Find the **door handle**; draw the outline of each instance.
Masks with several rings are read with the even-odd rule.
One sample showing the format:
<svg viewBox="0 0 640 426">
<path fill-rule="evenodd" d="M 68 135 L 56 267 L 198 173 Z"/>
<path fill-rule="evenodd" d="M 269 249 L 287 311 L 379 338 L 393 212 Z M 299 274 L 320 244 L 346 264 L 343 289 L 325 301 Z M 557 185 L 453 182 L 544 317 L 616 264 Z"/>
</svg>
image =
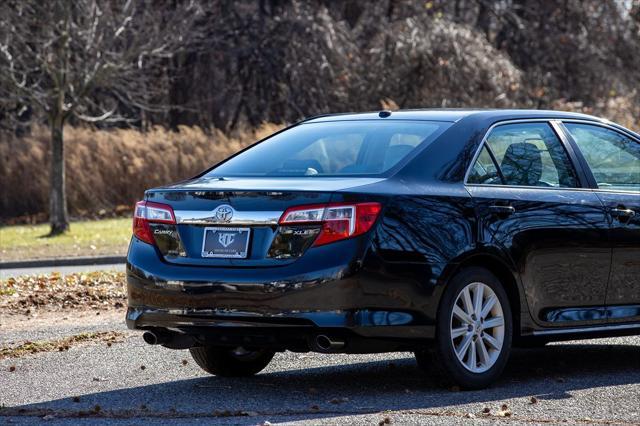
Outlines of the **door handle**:
<svg viewBox="0 0 640 426">
<path fill-rule="evenodd" d="M 634 210 L 625 208 L 623 207 L 616 207 L 618 208 L 613 208 L 610 210 L 611 214 L 613 217 L 619 219 L 617 220 L 625 219 L 629 219 L 635 216 L 636 212 Z"/>
<path fill-rule="evenodd" d="M 490 205 L 489 208 L 490 212 L 497 215 L 504 216 L 509 216 L 515 213 L 516 209 L 512 206 L 506 205 Z"/>
</svg>

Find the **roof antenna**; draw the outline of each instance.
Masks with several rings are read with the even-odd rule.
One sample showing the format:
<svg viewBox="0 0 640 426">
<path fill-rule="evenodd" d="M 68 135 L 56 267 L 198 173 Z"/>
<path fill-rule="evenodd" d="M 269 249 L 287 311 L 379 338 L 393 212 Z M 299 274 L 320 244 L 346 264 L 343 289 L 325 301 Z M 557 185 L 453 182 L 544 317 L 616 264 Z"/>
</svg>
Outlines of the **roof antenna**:
<svg viewBox="0 0 640 426">
<path fill-rule="evenodd" d="M 391 115 L 391 111 L 387 110 L 384 110 L 379 112 L 379 117 L 381 118 L 385 118 L 390 116 Z"/>
</svg>

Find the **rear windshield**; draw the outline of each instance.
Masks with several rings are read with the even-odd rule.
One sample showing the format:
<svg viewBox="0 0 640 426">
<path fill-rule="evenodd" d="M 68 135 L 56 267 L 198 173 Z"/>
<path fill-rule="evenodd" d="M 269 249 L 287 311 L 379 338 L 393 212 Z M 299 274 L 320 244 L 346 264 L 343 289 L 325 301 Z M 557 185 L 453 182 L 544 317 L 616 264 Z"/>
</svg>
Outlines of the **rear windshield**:
<svg viewBox="0 0 640 426">
<path fill-rule="evenodd" d="M 225 162 L 206 174 L 211 177 L 230 176 L 330 176 L 379 175 L 390 169 L 419 147 L 423 147 L 429 144 L 452 124 L 448 122 L 414 121 L 391 120 L 387 121 L 342 121 L 301 124 L 267 139 Z"/>
</svg>

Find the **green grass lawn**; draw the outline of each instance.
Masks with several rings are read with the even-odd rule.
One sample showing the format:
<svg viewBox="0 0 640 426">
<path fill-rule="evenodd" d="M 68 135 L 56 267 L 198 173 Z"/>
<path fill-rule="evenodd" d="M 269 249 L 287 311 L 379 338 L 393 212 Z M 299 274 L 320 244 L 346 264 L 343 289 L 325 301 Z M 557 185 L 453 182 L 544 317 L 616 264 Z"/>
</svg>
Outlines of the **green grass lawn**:
<svg viewBox="0 0 640 426">
<path fill-rule="evenodd" d="M 125 255 L 131 235 L 131 218 L 120 218 L 92 221 L 71 222 L 70 231 L 63 235 L 48 238 L 49 224 L 8 226 L 0 227 L 0 261 L 4 261 L 81 256 L 108 255 Z"/>
</svg>

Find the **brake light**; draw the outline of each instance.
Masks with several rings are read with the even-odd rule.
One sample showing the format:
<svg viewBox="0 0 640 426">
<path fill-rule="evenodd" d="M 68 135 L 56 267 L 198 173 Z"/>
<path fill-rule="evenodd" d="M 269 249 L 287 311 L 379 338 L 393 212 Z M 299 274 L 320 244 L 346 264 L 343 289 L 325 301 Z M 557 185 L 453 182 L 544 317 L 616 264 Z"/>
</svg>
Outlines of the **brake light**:
<svg viewBox="0 0 640 426">
<path fill-rule="evenodd" d="M 322 229 L 313 245 L 318 246 L 349 238 L 366 233 L 374 224 L 381 210 L 381 204 L 374 202 L 366 203 L 344 204 L 329 204 L 300 206 L 287 209 L 280 219 L 279 224 L 284 225 L 307 224 L 322 224 Z"/>
<path fill-rule="evenodd" d="M 176 224 L 173 209 L 168 205 L 145 201 L 139 201 L 135 207 L 133 221 L 133 234 L 140 240 L 153 245 L 155 241 L 149 225 L 151 223 Z"/>
</svg>

